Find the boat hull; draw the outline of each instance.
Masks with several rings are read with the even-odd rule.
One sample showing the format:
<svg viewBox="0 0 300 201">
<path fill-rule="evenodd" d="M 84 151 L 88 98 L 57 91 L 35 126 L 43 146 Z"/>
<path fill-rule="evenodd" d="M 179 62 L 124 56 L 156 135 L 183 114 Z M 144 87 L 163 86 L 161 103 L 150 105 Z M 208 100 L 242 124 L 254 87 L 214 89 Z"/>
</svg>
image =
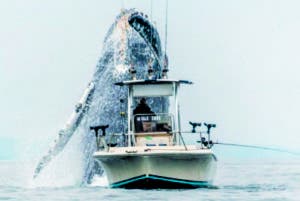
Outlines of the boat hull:
<svg viewBox="0 0 300 201">
<path fill-rule="evenodd" d="M 190 189 L 194 188 L 207 187 L 211 186 L 211 183 L 209 182 L 194 181 L 171 178 L 154 175 L 142 175 L 137 177 L 128 179 L 128 180 L 117 182 L 110 185 L 110 187 L 115 188 L 139 189 Z"/>
<path fill-rule="evenodd" d="M 164 150 L 160 151 L 153 151 L 149 153 L 145 152 L 127 153 L 106 153 L 96 152 L 94 156 L 97 161 L 101 162 L 111 187 L 151 189 L 156 188 L 190 188 L 207 187 L 211 185 L 216 171 L 216 158 L 210 150 L 204 150 L 182 151 L 174 153 Z"/>
</svg>

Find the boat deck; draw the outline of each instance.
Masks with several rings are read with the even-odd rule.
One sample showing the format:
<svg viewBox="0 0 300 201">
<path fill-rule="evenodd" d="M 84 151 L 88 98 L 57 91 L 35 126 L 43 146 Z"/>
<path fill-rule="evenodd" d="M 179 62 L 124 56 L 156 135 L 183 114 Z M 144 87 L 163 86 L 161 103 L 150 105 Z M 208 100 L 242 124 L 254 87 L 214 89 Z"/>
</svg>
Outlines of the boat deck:
<svg viewBox="0 0 300 201">
<path fill-rule="evenodd" d="M 178 155 L 187 154 L 192 155 L 207 154 L 211 154 L 213 153 L 211 149 L 205 148 L 201 148 L 200 146 L 190 145 L 186 146 L 186 147 L 182 145 L 177 145 L 175 146 L 145 146 L 125 147 L 112 147 L 107 151 L 98 151 L 94 153 L 94 157 L 100 156 L 101 157 L 109 156 L 140 155 L 170 155 Z"/>
</svg>

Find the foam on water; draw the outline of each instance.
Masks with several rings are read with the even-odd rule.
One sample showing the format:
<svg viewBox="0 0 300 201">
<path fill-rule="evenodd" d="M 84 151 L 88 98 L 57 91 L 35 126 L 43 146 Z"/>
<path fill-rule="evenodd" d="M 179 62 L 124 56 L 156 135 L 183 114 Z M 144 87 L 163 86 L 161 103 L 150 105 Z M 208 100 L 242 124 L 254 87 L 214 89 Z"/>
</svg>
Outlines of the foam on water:
<svg viewBox="0 0 300 201">
<path fill-rule="evenodd" d="M 81 135 L 74 135 L 64 150 L 58 155 L 53 160 L 48 166 L 46 166 L 43 172 L 40 176 L 33 180 L 31 180 L 31 187 L 52 187 L 73 186 L 77 186 L 81 184 L 83 175 L 83 158 L 84 156 L 80 149 L 81 145 Z"/>
<path fill-rule="evenodd" d="M 101 175 L 95 175 L 92 180 L 91 184 L 88 186 L 95 187 L 108 187 L 109 185 L 107 178 L 105 175 L 99 176 Z"/>
</svg>

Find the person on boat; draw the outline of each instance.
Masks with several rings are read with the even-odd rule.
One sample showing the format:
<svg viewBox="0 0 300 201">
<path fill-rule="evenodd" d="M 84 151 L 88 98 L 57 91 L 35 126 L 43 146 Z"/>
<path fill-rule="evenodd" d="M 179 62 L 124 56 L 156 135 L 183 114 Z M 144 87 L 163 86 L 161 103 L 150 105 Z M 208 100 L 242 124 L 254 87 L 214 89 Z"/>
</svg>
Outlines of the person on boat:
<svg viewBox="0 0 300 201">
<path fill-rule="evenodd" d="M 152 112 L 149 106 L 147 105 L 146 100 L 145 98 L 141 98 L 140 102 L 134 110 L 133 113 L 134 115 L 139 114 L 154 114 L 153 110 Z"/>
<path fill-rule="evenodd" d="M 154 112 L 150 110 L 152 109 L 147 105 L 146 100 L 145 98 L 141 98 L 140 102 L 136 107 L 133 112 L 134 115 L 146 115 L 150 114 L 150 115 L 154 114 Z M 143 123 L 140 119 L 139 121 L 137 116 L 134 117 L 135 125 L 135 131 L 138 132 L 143 132 L 143 130 L 144 132 Z"/>
</svg>

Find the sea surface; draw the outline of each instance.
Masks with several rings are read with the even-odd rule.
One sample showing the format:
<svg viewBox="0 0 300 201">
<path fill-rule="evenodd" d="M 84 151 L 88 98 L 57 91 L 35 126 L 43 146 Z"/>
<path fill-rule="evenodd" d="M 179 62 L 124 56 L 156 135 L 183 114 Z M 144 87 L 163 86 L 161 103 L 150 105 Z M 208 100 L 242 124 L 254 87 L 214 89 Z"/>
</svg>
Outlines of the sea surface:
<svg viewBox="0 0 300 201">
<path fill-rule="evenodd" d="M 86 186 L 75 185 L 71 186 L 62 186 L 40 187 L 32 184 L 32 165 L 30 162 L 10 161 L 0 161 L 0 200 L 33 201 L 58 201 L 69 200 L 76 201 L 82 200 L 86 201 L 93 200 L 121 200 L 125 201 L 140 200 L 178 200 L 182 201 L 191 200 L 210 201 L 214 200 L 227 201 L 231 200 L 256 201 L 262 200 L 265 201 L 300 201 L 300 158 L 292 159 L 285 158 L 281 157 L 263 158 L 256 159 L 252 158 L 240 160 L 223 159 L 219 159 L 217 173 L 214 184 L 211 188 L 202 188 L 190 190 L 139 190 L 111 189 L 107 187 L 107 183 L 105 177 L 95 178 L 94 182 L 90 185 Z M 47 180 L 46 183 L 53 181 Z"/>
</svg>

